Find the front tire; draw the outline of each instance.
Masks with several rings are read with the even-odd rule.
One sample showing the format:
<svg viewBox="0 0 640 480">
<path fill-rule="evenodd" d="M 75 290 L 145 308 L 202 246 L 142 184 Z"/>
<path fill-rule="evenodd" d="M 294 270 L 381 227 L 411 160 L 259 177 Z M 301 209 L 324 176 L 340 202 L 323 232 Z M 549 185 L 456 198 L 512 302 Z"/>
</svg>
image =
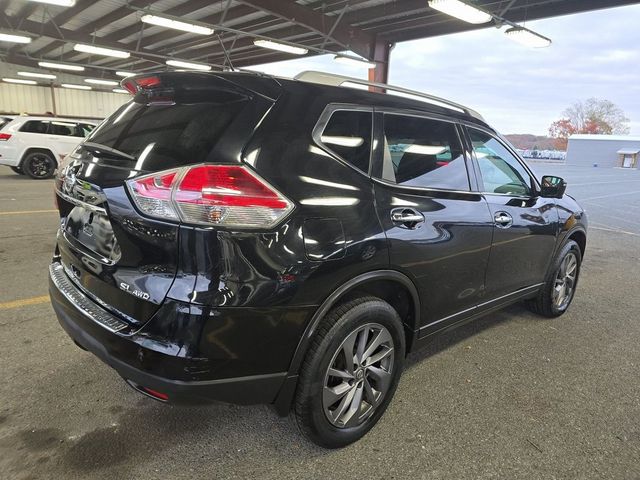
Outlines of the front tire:
<svg viewBox="0 0 640 480">
<path fill-rule="evenodd" d="M 569 240 L 559 251 L 549 269 L 546 280 L 537 297 L 526 302 L 527 306 L 535 313 L 548 317 L 557 317 L 565 313 L 574 298 L 580 271 L 582 256 L 581 251 L 578 245 L 575 241 Z"/>
<path fill-rule="evenodd" d="M 376 297 L 362 297 L 336 307 L 321 321 L 302 366 L 294 407 L 295 418 L 300 429 L 311 441 L 325 448 L 340 448 L 359 440 L 375 425 L 386 409 L 394 394 L 401 374 L 405 355 L 405 338 L 402 322 L 396 310 L 386 302 Z"/>
<path fill-rule="evenodd" d="M 47 179 L 52 177 L 55 171 L 57 165 L 55 160 L 51 154 L 43 151 L 38 151 L 27 154 L 22 161 L 21 166 L 22 170 L 30 177 L 34 179 Z"/>
</svg>

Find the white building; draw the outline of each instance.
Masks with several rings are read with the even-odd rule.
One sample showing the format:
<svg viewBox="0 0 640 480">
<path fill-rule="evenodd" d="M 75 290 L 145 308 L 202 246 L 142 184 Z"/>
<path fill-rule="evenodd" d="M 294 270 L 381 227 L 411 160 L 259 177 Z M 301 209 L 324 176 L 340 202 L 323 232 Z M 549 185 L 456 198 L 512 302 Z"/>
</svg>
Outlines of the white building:
<svg viewBox="0 0 640 480">
<path fill-rule="evenodd" d="M 566 165 L 592 166 L 596 165 L 600 167 L 626 167 L 639 168 L 638 161 L 631 161 L 631 152 L 640 152 L 640 136 L 601 135 L 576 134 L 569 138 L 566 161 Z"/>
</svg>

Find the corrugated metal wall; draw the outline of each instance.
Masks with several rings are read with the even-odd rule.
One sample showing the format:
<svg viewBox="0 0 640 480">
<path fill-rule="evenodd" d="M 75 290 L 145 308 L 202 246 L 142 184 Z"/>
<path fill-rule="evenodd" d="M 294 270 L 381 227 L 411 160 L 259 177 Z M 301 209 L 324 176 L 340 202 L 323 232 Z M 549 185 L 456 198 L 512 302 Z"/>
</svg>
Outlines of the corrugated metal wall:
<svg viewBox="0 0 640 480">
<path fill-rule="evenodd" d="M 566 161 L 566 165 L 591 166 L 595 164 L 601 167 L 615 167 L 619 166 L 620 159 L 617 153 L 620 149 L 629 148 L 640 149 L 640 141 L 634 140 L 621 140 L 617 141 L 611 140 L 575 139 L 570 138 L 569 140 Z"/>
<path fill-rule="evenodd" d="M 72 116 L 98 118 L 104 118 L 129 99 L 129 95 L 106 92 L 87 91 L 59 88 L 55 88 L 56 113 L 60 116 Z M 0 112 L 7 112 L 37 114 L 54 111 L 50 87 L 43 87 L 15 85 L 0 82 Z"/>
</svg>

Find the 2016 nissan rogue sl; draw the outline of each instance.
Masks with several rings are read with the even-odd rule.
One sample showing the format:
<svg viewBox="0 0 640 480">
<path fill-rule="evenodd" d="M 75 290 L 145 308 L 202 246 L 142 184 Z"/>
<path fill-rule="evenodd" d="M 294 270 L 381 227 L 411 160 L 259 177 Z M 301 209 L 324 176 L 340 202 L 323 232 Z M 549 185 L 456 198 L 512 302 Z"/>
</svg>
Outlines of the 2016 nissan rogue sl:
<svg viewBox="0 0 640 480">
<path fill-rule="evenodd" d="M 506 140 L 468 108 L 436 97 L 387 86 L 384 94 L 348 87 L 359 80 L 307 71 L 292 80 L 254 74 L 166 72 L 127 78 L 122 83 L 134 96 L 93 131 L 62 164 L 54 181 L 61 222 L 50 272 L 50 295 L 60 323 L 75 342 L 114 368 L 134 389 L 159 401 L 175 403 L 222 401 L 242 404 L 269 403 L 283 416 L 292 410 L 302 431 L 314 442 L 333 449 L 356 441 L 375 425 L 393 398 L 406 355 L 442 332 L 520 300 L 545 317 L 563 314 L 573 300 L 586 244 L 586 218 L 583 210 L 565 191 L 563 179 L 546 175 L 540 183 Z"/>
</svg>

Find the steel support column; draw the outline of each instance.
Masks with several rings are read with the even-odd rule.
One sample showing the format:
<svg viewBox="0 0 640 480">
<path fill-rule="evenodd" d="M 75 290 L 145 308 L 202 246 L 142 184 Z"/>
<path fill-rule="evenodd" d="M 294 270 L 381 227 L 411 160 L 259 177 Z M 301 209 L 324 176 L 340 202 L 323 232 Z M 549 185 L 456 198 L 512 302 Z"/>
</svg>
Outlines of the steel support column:
<svg viewBox="0 0 640 480">
<path fill-rule="evenodd" d="M 374 45 L 372 45 L 373 59 L 377 64 L 375 68 L 369 69 L 368 76 L 369 81 L 379 83 L 388 83 L 391 44 L 383 40 L 377 39 Z M 374 87 L 370 87 L 370 91 L 382 91 L 384 94 L 384 90 Z"/>
</svg>

